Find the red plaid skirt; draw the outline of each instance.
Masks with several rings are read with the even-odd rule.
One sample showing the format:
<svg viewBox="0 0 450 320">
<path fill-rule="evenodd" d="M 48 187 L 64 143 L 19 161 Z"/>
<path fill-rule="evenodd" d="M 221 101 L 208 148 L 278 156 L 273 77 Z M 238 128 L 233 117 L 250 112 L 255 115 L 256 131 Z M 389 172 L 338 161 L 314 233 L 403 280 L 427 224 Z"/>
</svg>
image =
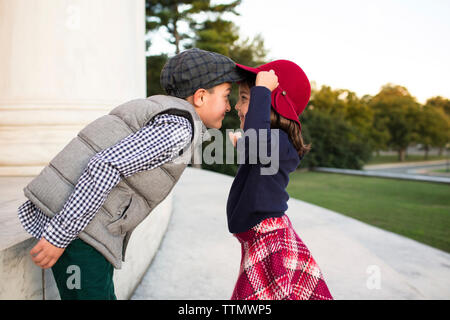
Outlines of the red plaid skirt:
<svg viewBox="0 0 450 320">
<path fill-rule="evenodd" d="M 250 230 L 233 235 L 241 242 L 242 252 L 242 257 L 239 275 L 231 299 L 236 300 L 333 300 L 319 268 L 308 249 L 296 233 L 288 217 L 285 215 L 278 218 L 269 218 L 264 220 Z"/>
</svg>

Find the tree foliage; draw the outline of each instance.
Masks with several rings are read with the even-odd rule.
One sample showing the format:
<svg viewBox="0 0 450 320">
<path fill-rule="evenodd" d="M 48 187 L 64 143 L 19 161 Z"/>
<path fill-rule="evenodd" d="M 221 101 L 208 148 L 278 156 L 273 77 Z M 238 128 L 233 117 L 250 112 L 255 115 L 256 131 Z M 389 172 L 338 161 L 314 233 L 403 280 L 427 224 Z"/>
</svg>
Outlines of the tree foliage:
<svg viewBox="0 0 450 320">
<path fill-rule="evenodd" d="M 373 151 L 396 149 L 400 160 L 404 160 L 408 146 L 418 144 L 422 145 L 426 158 L 430 148 L 437 147 L 442 151 L 450 141 L 450 100 L 439 96 L 428 99 L 425 105 L 418 103 L 405 87 L 388 83 L 374 96 L 366 95 L 360 98 L 349 89 L 334 89 L 328 86 L 323 86 L 318 89 L 313 85 L 310 103 L 301 116 L 304 141 L 312 144 L 312 151 L 302 159 L 302 167 L 321 166 L 358 169 L 369 160 Z M 146 0 L 147 28 L 148 32 L 164 29 L 169 33 L 168 41 L 175 46 L 175 51 L 194 47 L 220 53 L 229 57 L 239 63 L 254 67 L 266 63 L 268 52 L 261 35 L 245 39 L 240 38 L 239 29 L 233 22 L 225 19 L 223 13 L 230 12 L 237 15 L 236 8 L 242 1 L 233 1 L 227 4 L 213 4 L 208 0 L 177 1 L 173 0 L 160 1 Z M 164 90 L 160 86 L 159 77 L 161 70 L 168 58 L 167 52 L 161 54 L 147 57 L 147 95 L 164 94 Z M 230 100 L 232 109 L 225 118 L 222 126 L 224 149 L 228 139 L 225 134 L 226 129 L 237 129 L 240 121 L 234 108 L 237 98 L 237 90 L 235 85 Z M 216 171 L 232 175 L 236 173 L 237 165 L 211 164 L 203 167 Z"/>
<path fill-rule="evenodd" d="M 425 159 L 427 159 L 429 150 L 433 147 L 437 147 L 441 154 L 446 145 L 450 140 L 450 118 L 445 112 L 443 108 L 436 108 L 435 106 L 427 104 L 421 108 L 420 117 L 418 121 L 416 129 L 417 131 L 417 142 L 421 144 L 422 148 L 425 152 Z"/>
<path fill-rule="evenodd" d="M 222 4 L 212 5 L 210 0 L 165 0 L 161 1 L 153 0 L 146 0 L 146 27 L 148 32 L 153 32 L 163 28 L 169 33 L 168 41 L 175 46 L 175 51 L 177 55 L 185 45 L 190 46 L 196 30 L 203 27 L 203 24 L 200 20 L 199 13 L 209 13 L 217 16 L 229 12 L 234 14 L 238 14 L 235 9 L 241 2 L 241 0 L 236 0 L 226 4 Z M 182 25 L 189 26 L 186 31 L 183 30 Z"/>
<path fill-rule="evenodd" d="M 318 90 L 313 89 L 310 101 L 307 108 L 300 117 L 302 125 L 302 135 L 306 144 L 311 143 L 311 151 L 303 158 L 301 167 L 313 167 L 317 166 L 343 168 L 361 169 L 363 165 L 370 157 L 372 148 L 372 144 L 368 142 L 371 136 L 371 127 L 373 115 L 368 108 L 367 105 L 352 92 L 348 90 L 334 90 L 328 86 L 323 86 Z"/>
<path fill-rule="evenodd" d="M 312 149 L 302 160 L 301 167 L 313 167 L 320 166 L 340 168 L 361 169 L 364 164 L 370 157 L 371 149 L 363 140 L 353 138 L 358 134 L 358 130 L 342 118 L 328 113 L 324 113 L 314 109 L 301 116 L 302 128 L 302 133 L 305 143 L 311 143 Z"/>
<path fill-rule="evenodd" d="M 435 96 L 437 97 L 433 97 L 427 100 L 425 105 L 428 106 L 433 107 L 433 108 L 442 110 L 449 118 L 450 116 L 450 100 L 448 99 L 446 99 L 440 96 Z"/>
<path fill-rule="evenodd" d="M 407 146 L 420 144 L 425 153 L 425 160 L 431 147 L 438 147 L 441 153 L 450 140 L 450 127 L 449 118 L 446 112 L 450 104 L 448 99 L 437 97 L 429 99 L 425 106 L 420 105 L 405 87 L 388 83 L 382 87 L 379 93 L 373 97 L 368 95 L 358 98 L 355 93 L 345 89 L 333 89 L 328 86 L 323 86 L 319 89 L 313 88 L 310 103 L 304 112 L 305 122 L 304 134 L 308 135 L 312 144 L 310 155 L 305 157 L 306 166 L 342 166 L 335 159 L 336 155 L 345 158 L 342 154 L 342 149 L 356 154 L 349 154 L 355 158 L 354 162 L 350 163 L 343 158 L 342 162 L 348 167 L 358 167 L 362 161 L 368 161 L 373 151 L 386 150 L 397 150 L 400 162 L 405 160 Z M 343 131 L 344 141 L 337 138 L 329 139 L 338 125 Z M 328 126 L 331 133 L 320 135 L 316 128 L 311 127 L 316 126 L 324 129 Z M 324 156 L 325 149 L 333 152 L 334 156 Z M 355 130 L 347 130 L 344 124 L 353 128 Z M 357 142 L 351 148 L 347 145 Z M 328 125 L 322 128 L 321 122 Z M 343 148 L 337 148 L 334 144 L 339 145 Z"/>
<path fill-rule="evenodd" d="M 369 104 L 375 114 L 374 121 L 382 123 L 389 133 L 389 137 L 387 141 L 387 147 L 397 151 L 399 156 L 400 161 L 404 161 L 406 150 L 411 143 L 417 140 L 417 127 L 420 111 L 420 105 L 404 86 L 385 84 L 377 95 L 372 98 Z"/>
<path fill-rule="evenodd" d="M 159 55 L 153 55 L 147 57 L 147 73 L 146 71 L 147 77 L 147 96 L 150 96 L 160 94 L 165 94 L 164 90 L 160 84 L 160 73 L 168 58 L 168 54 L 161 54 Z"/>
</svg>

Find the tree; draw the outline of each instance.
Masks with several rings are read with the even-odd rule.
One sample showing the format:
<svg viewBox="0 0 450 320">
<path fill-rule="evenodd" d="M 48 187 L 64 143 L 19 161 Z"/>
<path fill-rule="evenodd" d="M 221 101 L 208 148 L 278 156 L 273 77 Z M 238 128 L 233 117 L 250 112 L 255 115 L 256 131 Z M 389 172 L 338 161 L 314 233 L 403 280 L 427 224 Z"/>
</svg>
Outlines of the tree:
<svg viewBox="0 0 450 320">
<path fill-rule="evenodd" d="M 343 117 L 346 111 L 345 109 L 345 105 L 344 101 L 340 99 L 341 93 L 342 95 L 342 90 L 334 90 L 329 86 L 324 85 L 318 90 L 312 90 L 311 94 L 310 105 L 313 105 L 314 110 L 318 110 L 324 113 L 335 115 L 339 115 Z"/>
<path fill-rule="evenodd" d="M 302 160 L 301 167 L 314 167 L 318 166 L 340 168 L 361 169 L 365 162 L 370 158 L 371 152 L 370 146 L 363 140 L 356 138 L 358 135 L 358 130 L 347 122 L 340 116 L 318 110 L 314 108 L 308 110 L 301 115 L 300 120 L 302 124 L 302 133 L 305 143 L 311 143 L 311 150 Z"/>
<path fill-rule="evenodd" d="M 231 47 L 230 52 L 230 57 L 235 61 L 241 64 L 252 67 L 256 67 L 263 64 L 267 63 L 267 57 L 269 50 L 265 47 L 263 35 L 258 34 L 253 38 L 247 38 L 243 40 L 239 40 L 234 43 Z"/>
<path fill-rule="evenodd" d="M 151 0 L 146 0 L 146 26 L 148 32 L 158 31 L 162 27 L 166 29 L 170 36 L 168 41 L 175 46 L 175 53 L 178 54 L 187 41 L 187 45 L 189 45 L 189 40 L 192 41 L 194 34 L 193 32 L 203 24 L 197 20 L 201 17 L 195 16 L 200 13 L 210 13 L 215 15 L 219 15 L 228 12 L 238 15 L 235 9 L 241 2 L 241 0 L 235 0 L 228 4 L 223 4 L 211 5 L 211 0 L 167 0 L 163 1 Z M 183 31 L 180 27 L 183 23 L 188 26 L 187 31 Z"/>
<path fill-rule="evenodd" d="M 215 20 L 207 20 L 196 30 L 196 34 L 191 45 L 186 47 L 194 47 L 205 50 L 219 53 L 226 56 L 230 56 L 230 50 L 238 38 L 239 38 L 238 29 L 232 21 L 228 21 L 218 18 Z"/>
<path fill-rule="evenodd" d="M 441 155 L 445 147 L 450 141 L 450 100 L 439 96 L 430 98 L 426 102 L 425 107 L 430 107 L 436 111 L 436 115 L 435 118 L 438 123 L 434 125 L 434 129 L 437 131 L 435 137 L 436 135 L 434 146 L 439 148 L 439 155 Z"/>
<path fill-rule="evenodd" d="M 437 97 L 433 97 L 427 100 L 425 105 L 428 106 L 441 109 L 449 118 L 450 116 L 450 100 L 439 96 L 435 96 Z"/>
<path fill-rule="evenodd" d="M 442 151 L 450 140 L 450 124 L 449 117 L 445 113 L 443 109 L 426 104 L 421 110 L 417 125 L 417 141 L 422 144 L 422 147 L 425 152 L 425 159 L 428 159 L 428 153 L 431 147 L 438 147 L 440 155 L 442 155 Z"/>
<path fill-rule="evenodd" d="M 159 55 L 153 55 L 147 57 L 147 96 L 150 96 L 160 94 L 165 94 L 164 90 L 160 84 L 160 75 L 161 71 L 165 64 L 168 58 L 167 54 L 163 54 Z"/>
<path fill-rule="evenodd" d="M 337 89 L 335 90 L 328 86 L 323 85 L 319 90 L 312 86 L 312 92 L 309 107 L 316 111 L 328 114 L 334 117 L 340 118 L 345 121 L 354 128 L 352 139 L 364 141 L 373 149 L 378 146 L 377 141 L 378 136 L 373 128 L 373 122 L 374 112 L 368 105 L 369 97 L 358 98 L 354 92 L 346 89 Z"/>
<path fill-rule="evenodd" d="M 381 124 L 386 127 L 389 133 L 389 138 L 387 142 L 387 146 L 397 151 L 399 157 L 399 161 L 404 161 L 407 147 L 413 142 L 417 142 L 417 121 L 420 111 L 420 105 L 411 95 L 406 88 L 398 85 L 388 84 L 381 88 L 380 92 L 370 100 L 369 104 L 374 112 L 374 124 Z"/>
</svg>

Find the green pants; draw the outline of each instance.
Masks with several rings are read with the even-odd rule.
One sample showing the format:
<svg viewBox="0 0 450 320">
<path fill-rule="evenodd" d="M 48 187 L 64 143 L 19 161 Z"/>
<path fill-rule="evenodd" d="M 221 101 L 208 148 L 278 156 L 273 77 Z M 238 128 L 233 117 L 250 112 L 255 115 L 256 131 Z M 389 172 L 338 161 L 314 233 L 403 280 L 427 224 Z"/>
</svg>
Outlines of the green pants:
<svg viewBox="0 0 450 320">
<path fill-rule="evenodd" d="M 116 300 L 114 289 L 113 276 L 114 268 L 110 262 L 101 254 L 95 249 L 80 239 L 75 239 L 67 248 L 52 268 L 53 275 L 56 282 L 59 293 L 62 300 Z"/>
</svg>

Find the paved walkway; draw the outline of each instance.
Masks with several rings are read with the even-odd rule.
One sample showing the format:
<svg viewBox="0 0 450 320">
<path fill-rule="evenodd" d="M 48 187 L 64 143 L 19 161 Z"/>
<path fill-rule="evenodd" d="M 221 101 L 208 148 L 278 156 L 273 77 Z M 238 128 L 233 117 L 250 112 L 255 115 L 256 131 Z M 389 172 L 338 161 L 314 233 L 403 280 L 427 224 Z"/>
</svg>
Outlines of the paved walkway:
<svg viewBox="0 0 450 320">
<path fill-rule="evenodd" d="M 289 205 L 288 214 L 297 232 L 309 249 L 322 270 L 331 292 L 335 299 L 450 299 L 450 255 L 444 252 L 393 233 L 382 230 L 329 210 L 291 198 Z M 174 211 L 166 234 L 158 252 L 132 299 L 228 299 L 231 295 L 238 272 L 240 260 L 240 247 L 237 240 L 228 233 L 225 209 L 227 196 L 232 182 L 231 177 L 203 170 L 188 168 L 174 189 Z"/>
<path fill-rule="evenodd" d="M 387 178 L 396 179 L 416 181 L 429 182 L 441 183 L 450 184 L 450 177 L 437 176 L 423 175 L 404 173 L 393 172 L 382 170 L 362 170 L 344 169 L 334 168 L 320 167 L 316 167 L 312 170 L 319 172 L 323 172 L 344 174 L 373 177 Z"/>
<path fill-rule="evenodd" d="M 379 164 L 380 165 L 366 165 L 363 169 L 367 171 L 374 172 L 381 172 L 396 173 L 412 175 L 419 175 L 427 177 L 442 177 L 450 179 L 450 174 L 449 170 L 450 162 L 449 160 L 439 160 L 435 161 L 429 161 L 411 162 Z M 442 171 L 435 171 L 440 170 Z"/>
<path fill-rule="evenodd" d="M 365 165 L 363 169 L 366 170 L 388 170 L 401 168 L 422 167 L 434 167 L 432 166 L 446 167 L 447 163 L 447 160 L 435 160 L 431 161 L 424 161 L 404 162 L 386 163 L 369 165 Z"/>
</svg>

